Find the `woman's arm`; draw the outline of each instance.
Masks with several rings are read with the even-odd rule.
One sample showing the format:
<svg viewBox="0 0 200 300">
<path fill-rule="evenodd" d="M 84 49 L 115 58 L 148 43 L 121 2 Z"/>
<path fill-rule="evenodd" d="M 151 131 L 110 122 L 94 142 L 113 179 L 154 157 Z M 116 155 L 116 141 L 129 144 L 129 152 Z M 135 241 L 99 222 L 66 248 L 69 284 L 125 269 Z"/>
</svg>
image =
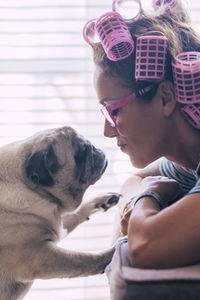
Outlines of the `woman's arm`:
<svg viewBox="0 0 200 300">
<path fill-rule="evenodd" d="M 115 236 L 126 235 L 127 235 L 128 225 L 129 220 L 131 212 L 132 212 L 132 208 L 126 205 L 130 202 L 130 200 L 135 198 L 140 194 L 142 193 L 144 189 L 142 184 L 142 180 L 146 177 L 148 176 L 152 176 L 161 175 L 160 169 L 160 165 L 161 159 L 159 159 L 151 164 L 145 168 L 140 170 L 131 176 L 125 181 L 121 187 L 120 191 L 121 197 L 118 206 L 120 216 L 122 217 L 120 223 L 120 231 L 118 227 L 117 231 L 117 235 L 115 232 Z"/>
<path fill-rule="evenodd" d="M 155 161 L 143 169 L 139 170 L 135 175 L 140 176 L 142 178 L 144 178 L 148 176 L 156 176 L 163 175 L 160 170 L 160 167 L 162 159 L 162 158 Z"/>
<path fill-rule="evenodd" d="M 150 197 L 142 198 L 135 206 L 130 216 L 128 228 L 129 253 L 133 266 L 140 268 L 169 268 L 182 266 L 198 262 L 200 259 L 200 193 L 195 193 L 184 197 L 174 204 L 167 208 L 161 211 L 156 201 Z"/>
<path fill-rule="evenodd" d="M 120 189 L 120 193 L 122 196 L 120 199 L 119 206 L 118 204 L 120 215 L 123 215 L 124 209 L 125 206 L 127 202 L 129 202 L 131 198 L 137 197 L 139 194 L 143 192 L 143 187 L 141 183 L 144 178 L 148 176 L 152 176 L 161 175 L 160 170 L 160 159 L 151 164 L 145 168 L 140 170 L 128 178 L 123 184 Z"/>
</svg>

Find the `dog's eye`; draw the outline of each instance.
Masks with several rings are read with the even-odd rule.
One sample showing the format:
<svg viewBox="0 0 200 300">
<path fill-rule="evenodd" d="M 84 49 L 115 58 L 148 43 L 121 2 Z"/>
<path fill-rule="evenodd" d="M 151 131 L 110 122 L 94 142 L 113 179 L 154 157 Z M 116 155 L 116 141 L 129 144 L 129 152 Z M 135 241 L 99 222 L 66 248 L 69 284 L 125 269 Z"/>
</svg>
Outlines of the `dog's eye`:
<svg viewBox="0 0 200 300">
<path fill-rule="evenodd" d="M 59 166 L 58 161 L 56 157 L 55 153 L 52 146 L 50 146 L 45 154 L 45 165 L 47 166 L 48 170 L 52 172 L 53 173 L 54 173 L 58 170 Z"/>
<path fill-rule="evenodd" d="M 87 147 L 85 146 L 80 149 L 79 150 L 77 154 L 76 154 L 74 158 L 75 160 L 76 165 L 79 166 L 85 161 L 87 154 Z"/>
</svg>

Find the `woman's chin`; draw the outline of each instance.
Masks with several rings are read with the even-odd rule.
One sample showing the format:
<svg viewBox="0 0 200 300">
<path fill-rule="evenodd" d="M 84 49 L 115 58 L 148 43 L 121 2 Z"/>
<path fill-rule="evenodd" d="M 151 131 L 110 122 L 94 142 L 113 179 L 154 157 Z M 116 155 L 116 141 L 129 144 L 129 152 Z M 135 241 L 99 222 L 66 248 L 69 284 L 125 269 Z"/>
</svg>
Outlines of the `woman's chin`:
<svg viewBox="0 0 200 300">
<path fill-rule="evenodd" d="M 134 157 L 130 155 L 129 156 L 130 160 L 132 165 L 136 168 L 141 169 L 145 168 L 148 164 L 149 165 L 150 162 L 146 162 L 148 161 L 137 159 L 134 155 Z"/>
</svg>

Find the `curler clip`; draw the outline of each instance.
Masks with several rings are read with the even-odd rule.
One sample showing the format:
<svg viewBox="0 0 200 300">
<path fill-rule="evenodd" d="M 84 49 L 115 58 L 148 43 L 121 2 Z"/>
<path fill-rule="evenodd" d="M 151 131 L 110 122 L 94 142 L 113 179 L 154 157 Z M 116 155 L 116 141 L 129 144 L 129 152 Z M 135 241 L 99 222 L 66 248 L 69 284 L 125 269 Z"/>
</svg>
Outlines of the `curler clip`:
<svg viewBox="0 0 200 300">
<path fill-rule="evenodd" d="M 166 58 L 167 42 L 167 38 L 159 32 L 151 32 L 150 34 L 145 36 L 141 36 L 137 38 L 136 53 L 135 76 L 136 80 L 160 81 L 164 78 L 166 66 Z"/>
<path fill-rule="evenodd" d="M 120 13 L 120 14 L 126 22 L 132 22 L 138 20 L 141 14 L 142 9 L 141 2 L 140 0 L 114 0 L 112 6 L 113 11 Z"/>
</svg>

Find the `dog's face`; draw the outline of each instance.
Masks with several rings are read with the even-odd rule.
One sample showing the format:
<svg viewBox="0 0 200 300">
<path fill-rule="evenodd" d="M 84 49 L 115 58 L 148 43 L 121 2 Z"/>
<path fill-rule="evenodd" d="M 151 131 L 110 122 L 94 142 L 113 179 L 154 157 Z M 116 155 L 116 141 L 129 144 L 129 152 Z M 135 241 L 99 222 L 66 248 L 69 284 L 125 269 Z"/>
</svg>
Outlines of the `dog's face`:
<svg viewBox="0 0 200 300">
<path fill-rule="evenodd" d="M 101 176 L 106 168 L 107 162 L 104 154 L 101 150 L 97 149 L 87 140 L 86 140 L 70 127 L 64 127 L 40 132 L 33 136 L 25 140 L 11 144 L 2 148 L 0 152 L 0 176 L 4 183 L 18 185 L 19 194 L 20 194 L 20 185 L 28 187 L 29 191 L 48 199 L 50 202 L 54 202 L 63 209 L 69 211 L 75 209 L 80 203 L 84 193 L 88 186 L 95 183 Z M 28 200 L 28 193 L 22 188 L 22 193 L 25 193 Z M 17 195 L 18 202 L 23 201 L 18 199 L 20 195 Z"/>
</svg>

